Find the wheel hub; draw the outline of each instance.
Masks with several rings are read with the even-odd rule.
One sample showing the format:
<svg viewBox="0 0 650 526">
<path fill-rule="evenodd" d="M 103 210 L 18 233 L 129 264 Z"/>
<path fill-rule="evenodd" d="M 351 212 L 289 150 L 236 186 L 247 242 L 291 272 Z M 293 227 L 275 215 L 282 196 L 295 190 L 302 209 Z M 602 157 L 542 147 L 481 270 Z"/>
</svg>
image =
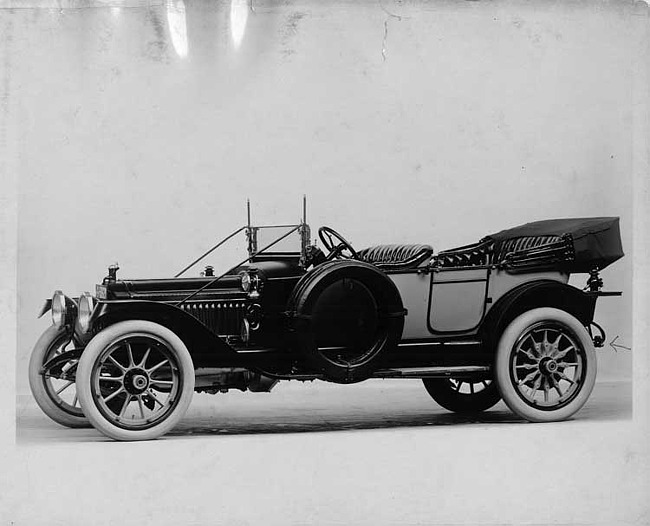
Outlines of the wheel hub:
<svg viewBox="0 0 650 526">
<path fill-rule="evenodd" d="M 550 375 L 558 371 L 558 363 L 553 359 L 549 358 L 545 358 L 540 361 L 539 367 L 541 372 L 547 375 Z"/>
<path fill-rule="evenodd" d="M 124 388 L 130 395 L 137 395 L 143 393 L 148 387 L 150 383 L 150 379 L 147 373 L 144 369 L 134 368 L 125 373 L 124 380 Z"/>
</svg>

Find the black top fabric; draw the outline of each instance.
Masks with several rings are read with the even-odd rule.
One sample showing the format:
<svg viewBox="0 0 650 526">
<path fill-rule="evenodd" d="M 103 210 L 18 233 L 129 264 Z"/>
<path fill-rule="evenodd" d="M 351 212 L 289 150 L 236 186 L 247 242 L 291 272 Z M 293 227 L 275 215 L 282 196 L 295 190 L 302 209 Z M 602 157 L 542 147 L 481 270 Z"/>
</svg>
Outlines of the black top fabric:
<svg viewBox="0 0 650 526">
<path fill-rule="evenodd" d="M 619 224 L 619 217 L 596 217 L 594 218 L 575 218 L 544 220 L 529 223 L 493 234 L 484 239 L 492 239 L 498 246 L 512 239 L 545 236 L 562 236 L 571 235 L 575 256 L 574 260 L 568 264 L 572 272 L 588 272 L 595 267 L 602 269 L 624 256 L 621 244 Z"/>
</svg>

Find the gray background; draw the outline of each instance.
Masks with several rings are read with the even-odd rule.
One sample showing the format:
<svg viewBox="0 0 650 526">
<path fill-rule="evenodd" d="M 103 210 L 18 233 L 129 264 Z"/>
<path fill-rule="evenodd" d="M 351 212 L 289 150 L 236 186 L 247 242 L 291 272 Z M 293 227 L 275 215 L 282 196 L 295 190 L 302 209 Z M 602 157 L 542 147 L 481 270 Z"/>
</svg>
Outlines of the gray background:
<svg viewBox="0 0 650 526">
<path fill-rule="evenodd" d="M 298 221 L 302 193 L 308 194 L 310 224 L 334 226 L 359 248 L 380 242 L 428 242 L 438 250 L 475 241 L 491 232 L 533 220 L 555 217 L 619 215 L 627 257 L 603 273 L 607 288 L 626 291 L 623 298 L 600 300 L 596 319 L 622 344 L 631 347 L 632 192 L 632 98 L 635 87 L 634 40 L 630 35 L 631 6 L 573 4 L 537 6 L 507 3 L 409 2 L 253 2 L 213 2 L 192 0 L 139 8 L 80 4 L 80 9 L 37 9 L 14 13 L 10 51 L 10 122 L 18 124 L 19 215 L 18 220 L 18 391 L 26 392 L 26 366 L 31 346 L 50 320 L 34 320 L 43 300 L 57 288 L 74 296 L 100 282 L 108 264 L 118 260 L 123 277 L 173 276 L 186 262 L 245 221 L 245 199 L 252 199 L 254 220 L 268 222 Z M 630 353 L 614 354 L 610 347 L 601 353 L 601 378 L 630 376 Z M 220 268 L 240 257 L 234 248 L 211 262 Z"/>
<path fill-rule="evenodd" d="M 523 2 L 239 2 L 49 1 L 1 2 L 0 19 L 1 84 L 0 170 L 8 185 L 1 198 L 5 251 L 1 256 L 3 348 L 10 351 L 0 388 L 8 433 L 1 434 L 0 524 L 297 524 L 558 523 L 647 524 L 650 461 L 647 446 L 647 327 L 648 253 L 640 242 L 649 231 L 645 212 L 647 204 L 648 15 L 644 4 L 605 2 L 531 3 Z M 541 217 L 620 215 L 626 257 L 602 273 L 608 288 L 626 291 L 623 298 L 601 300 L 596 318 L 624 345 L 635 346 L 635 354 L 601 352 L 599 379 L 634 379 L 635 419 L 547 425 L 499 424 L 305 434 L 176 437 L 147 444 L 117 444 L 87 440 L 14 447 L 14 393 L 27 394 L 26 366 L 31 347 L 50 321 L 34 319 L 43 301 L 57 287 L 72 295 L 92 288 L 105 274 L 107 265 L 118 259 L 123 277 L 167 276 L 245 220 L 245 199 L 250 196 L 256 221 L 297 221 L 302 193 L 308 193 L 310 224 L 334 226 L 357 247 L 383 242 L 427 242 L 440 249 L 477 240 L 487 233 Z M 212 261 L 218 266 L 237 261 L 235 249 Z"/>
</svg>

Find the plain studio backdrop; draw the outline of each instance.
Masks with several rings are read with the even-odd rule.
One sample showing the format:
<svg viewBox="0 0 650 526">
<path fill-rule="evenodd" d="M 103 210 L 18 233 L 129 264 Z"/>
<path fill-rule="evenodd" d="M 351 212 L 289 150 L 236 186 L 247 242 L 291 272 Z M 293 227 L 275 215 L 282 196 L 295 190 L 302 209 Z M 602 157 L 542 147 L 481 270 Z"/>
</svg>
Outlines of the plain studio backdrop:
<svg viewBox="0 0 650 526">
<path fill-rule="evenodd" d="M 35 316 L 56 288 L 73 297 L 102 281 L 108 265 L 118 261 L 123 278 L 168 277 L 246 221 L 246 198 L 251 199 L 253 223 L 298 222 L 304 193 L 313 235 L 321 224 L 337 229 L 357 248 L 382 243 L 429 243 L 437 250 L 473 242 L 490 233 L 530 221 L 559 217 L 620 216 L 625 257 L 601 273 L 607 290 L 623 290 L 623 297 L 599 299 L 596 320 L 622 345 L 643 353 L 648 347 L 632 339 L 633 271 L 634 186 L 635 150 L 647 126 L 647 7 L 643 4 L 607 2 L 404 1 L 136 0 L 0 0 L 2 41 L 1 138 L 9 153 L 0 164 L 17 181 L 17 312 L 16 393 L 28 394 L 27 365 L 32 346 L 51 320 Z M 562 506 L 564 521 L 608 520 L 636 521 L 647 476 L 633 450 L 608 446 L 618 430 L 593 424 L 589 449 L 570 439 L 570 428 L 559 428 L 557 440 L 567 441 L 549 453 L 564 469 L 557 471 L 541 452 L 549 452 L 544 427 L 502 425 L 527 440 L 487 445 L 477 436 L 458 457 L 451 442 L 436 445 L 448 458 L 416 460 L 401 456 L 389 475 L 388 464 L 364 457 L 370 435 L 354 433 L 336 455 L 373 468 L 356 505 L 351 498 L 363 476 L 351 468 L 339 473 L 323 459 L 315 476 L 310 461 L 290 460 L 262 494 L 282 500 L 291 480 L 308 481 L 288 512 L 274 523 L 363 523 L 373 516 L 367 498 L 394 505 L 374 524 L 424 521 L 550 522 Z M 34 448 L 16 458 L 16 473 L 31 461 L 26 482 L 6 484 L 24 492 L 15 502 L 36 502 L 48 512 L 14 506 L 12 514 L 32 525 L 66 509 L 58 497 L 58 482 L 33 470 L 66 466 L 78 472 L 66 484 L 72 496 L 77 482 L 89 484 L 75 511 L 89 523 L 110 523 L 105 508 L 89 496 L 105 478 L 119 495 L 111 512 L 129 509 L 131 523 L 144 524 L 176 515 L 209 523 L 209 506 L 190 511 L 173 482 L 207 477 L 207 468 L 185 475 L 178 462 L 158 479 L 141 473 L 150 486 L 142 502 L 152 502 L 157 487 L 167 505 L 144 512 L 135 478 L 148 452 L 162 451 L 152 462 L 168 465 L 173 441 L 110 447 L 109 463 L 132 468 L 135 474 L 115 474 L 103 459 L 109 450 L 61 445 L 56 454 Z M 599 352 L 599 380 L 632 379 L 632 353 L 607 346 Z M 265 460 L 244 470 L 251 477 L 233 478 L 220 491 L 257 495 L 251 485 L 274 457 L 259 453 Z M 234 451 L 234 442 L 196 438 L 174 453 L 193 466 L 189 452 Z M 206 261 L 223 270 L 243 257 L 241 243 Z M 294 445 L 299 460 L 311 449 L 290 434 L 278 452 L 283 459 Z M 233 497 L 240 507 L 222 519 L 254 514 L 258 508 Z M 480 431 L 506 439 L 497 425 L 486 430 L 465 428 L 467 438 Z M 530 491 L 551 491 L 552 503 L 527 498 Z M 418 468 L 427 465 L 453 476 L 442 481 Z M 207 485 L 195 493 L 205 502 L 220 498 Z M 401 444 L 422 444 L 431 436 L 413 432 Z M 492 498 L 466 507 L 465 492 Z M 391 435 L 373 434 L 376 448 L 388 447 Z M 606 478 L 622 498 L 591 483 Z M 497 459 L 520 459 L 503 472 Z M 519 484 L 517 476 L 534 469 L 537 474 Z M 321 445 L 322 436 L 314 433 L 309 440 Z M 586 275 L 572 282 L 582 289 Z M 255 445 L 274 443 L 264 436 Z M 457 461 L 464 471 L 454 478 Z"/>
<path fill-rule="evenodd" d="M 246 222 L 246 198 L 251 200 L 254 223 L 298 222 L 303 194 L 308 196 L 308 219 L 314 234 L 320 225 L 331 225 L 359 249 L 376 243 L 429 243 L 437 250 L 473 242 L 487 234 L 533 220 L 561 217 L 620 216 L 625 258 L 603 272 L 606 289 L 624 291 L 623 297 L 599 299 L 596 318 L 621 345 L 632 347 L 632 130 L 635 46 L 630 30 L 632 7 L 601 4 L 535 5 L 505 3 L 441 2 L 223 2 L 188 0 L 155 5 L 72 2 L 73 9 L 35 9 L 3 16 L 9 24 L 9 121 L 18 127 L 18 392 L 27 393 L 27 360 L 33 344 L 50 321 L 35 318 L 44 301 L 57 288 L 74 297 L 102 280 L 110 263 L 120 262 L 119 277 L 170 277 L 207 248 Z M 600 353 L 600 379 L 631 376 L 631 354 L 606 346 Z M 241 245 L 232 244 L 205 262 L 224 270 L 242 258 Z M 582 287 L 586 276 L 579 276 L 575 284 Z"/>
</svg>

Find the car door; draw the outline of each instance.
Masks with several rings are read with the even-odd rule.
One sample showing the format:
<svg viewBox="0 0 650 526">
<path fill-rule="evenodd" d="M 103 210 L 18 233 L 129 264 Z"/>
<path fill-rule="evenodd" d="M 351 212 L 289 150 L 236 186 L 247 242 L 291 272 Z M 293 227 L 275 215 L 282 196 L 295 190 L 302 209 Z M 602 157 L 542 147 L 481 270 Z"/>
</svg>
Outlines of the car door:
<svg viewBox="0 0 650 526">
<path fill-rule="evenodd" d="M 479 267 L 475 268 L 449 268 L 435 269 L 431 275 L 428 314 L 428 328 L 430 332 L 436 334 L 470 332 L 478 327 L 485 313 L 488 284 L 490 271 L 489 267 Z"/>
</svg>

